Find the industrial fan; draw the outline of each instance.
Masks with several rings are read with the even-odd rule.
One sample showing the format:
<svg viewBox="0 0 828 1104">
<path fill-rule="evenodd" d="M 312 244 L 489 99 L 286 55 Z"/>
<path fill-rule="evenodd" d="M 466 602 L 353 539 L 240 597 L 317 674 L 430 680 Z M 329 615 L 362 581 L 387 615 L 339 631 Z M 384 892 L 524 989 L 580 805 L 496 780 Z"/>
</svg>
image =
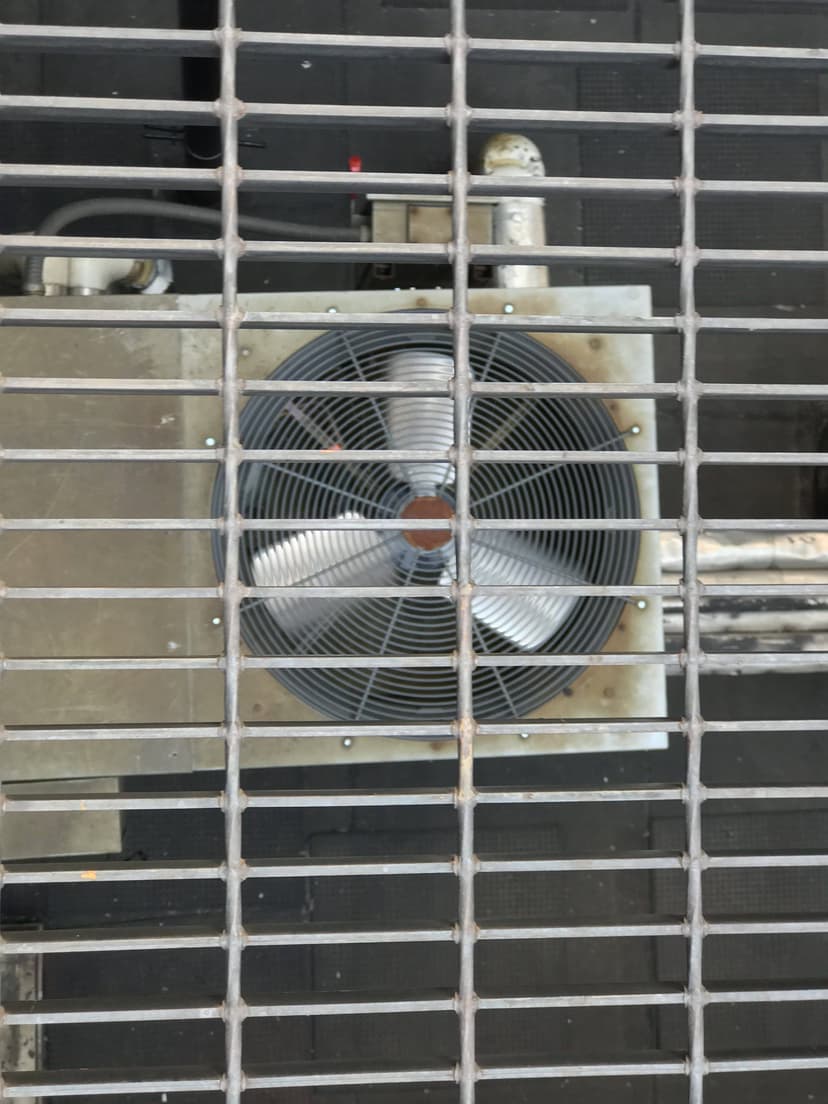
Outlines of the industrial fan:
<svg viewBox="0 0 828 1104">
<path fill-rule="evenodd" d="M 440 524 L 454 516 L 454 468 L 450 462 L 274 462 L 244 462 L 240 474 L 240 510 L 247 519 L 334 518 L 348 527 L 294 532 L 246 529 L 241 550 L 241 577 L 251 586 L 308 586 L 308 596 L 248 598 L 241 609 L 246 646 L 259 655 L 407 655 L 452 653 L 456 645 L 456 616 L 449 589 L 456 572 L 453 538 Z M 241 438 L 247 449 L 448 450 L 454 442 L 453 402 L 450 397 L 400 394 L 386 397 L 341 392 L 298 396 L 272 392 L 251 397 L 241 416 Z M 637 568 L 638 533 L 590 529 L 522 532 L 516 528 L 475 531 L 472 543 L 472 579 L 481 585 L 630 584 Z M 471 512 L 479 519 L 630 517 L 639 515 L 637 484 L 628 464 L 476 464 L 471 475 Z M 473 600 L 474 642 L 477 653 L 590 653 L 602 648 L 616 625 L 624 599 L 573 595 L 540 590 L 537 594 L 477 595 Z M 272 671 L 298 697 L 322 713 L 339 719 L 450 718 L 456 712 L 456 677 L 450 668 L 412 669 L 297 668 Z M 392 336 L 372 330 L 334 330 L 308 343 L 283 362 L 273 376 L 309 380 L 380 380 L 445 388 L 454 373 L 450 333 L 419 331 Z M 550 402 L 522 396 L 475 395 L 472 410 L 472 446 L 478 449 L 567 450 L 625 449 L 624 437 L 602 402 L 575 393 Z M 479 718 L 524 716 L 564 689 L 581 673 L 577 666 L 480 667 L 474 674 L 474 709 Z M 479 334 L 471 337 L 470 366 L 475 382 L 579 382 L 580 376 L 560 357 L 525 334 Z M 405 594 L 394 598 L 314 596 L 314 587 L 390 586 L 445 585 L 446 598 Z M 359 529 L 360 519 L 400 518 L 399 531 Z M 434 518 L 435 530 L 405 529 L 411 518 Z M 220 477 L 214 489 L 214 513 L 220 515 L 223 489 Z M 222 544 L 213 542 L 218 572 L 223 571 Z"/>
</svg>

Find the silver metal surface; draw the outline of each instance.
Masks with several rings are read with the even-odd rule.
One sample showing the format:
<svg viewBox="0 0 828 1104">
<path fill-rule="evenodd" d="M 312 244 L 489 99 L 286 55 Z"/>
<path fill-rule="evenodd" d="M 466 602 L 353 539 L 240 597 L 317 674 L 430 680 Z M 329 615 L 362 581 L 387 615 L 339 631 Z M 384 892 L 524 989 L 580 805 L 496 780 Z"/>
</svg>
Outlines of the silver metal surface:
<svg viewBox="0 0 828 1104">
<path fill-rule="evenodd" d="M 704 847 L 702 811 L 706 803 L 826 801 L 825 783 L 706 785 L 702 775 L 702 743 L 733 734 L 825 734 L 826 719 L 705 717 L 701 679 L 711 673 L 825 670 L 826 651 L 704 651 L 708 599 L 827 599 L 825 579 L 705 578 L 705 570 L 730 571 L 746 559 L 712 534 L 774 534 L 772 561 L 786 570 L 824 561 L 825 521 L 802 518 L 705 518 L 699 502 L 699 475 L 707 468 L 825 467 L 826 453 L 811 449 L 702 450 L 699 434 L 700 400 L 826 401 L 828 384 L 712 382 L 698 379 L 698 342 L 711 334 L 828 334 L 828 318 L 779 314 L 697 312 L 696 268 L 795 268 L 818 275 L 828 259 L 826 250 L 699 248 L 697 229 L 709 196 L 826 199 L 826 181 L 698 179 L 695 135 L 826 135 L 825 115 L 700 112 L 695 92 L 697 71 L 825 69 L 825 48 L 697 43 L 694 0 L 682 0 L 678 42 L 535 41 L 467 36 L 464 0 L 451 0 L 446 37 L 262 32 L 237 27 L 235 0 L 223 0 L 216 30 L 0 25 L 0 47 L 11 51 L 117 53 L 215 58 L 221 66 L 218 102 L 0 94 L 0 117 L 83 126 L 85 121 L 221 124 L 223 161 L 219 169 L 18 163 L 0 166 L 0 186 L 200 189 L 221 195 L 222 228 L 219 240 L 0 235 L 0 248 L 12 254 L 220 259 L 223 271 L 221 309 L 213 303 L 3 303 L 0 325 L 63 335 L 69 326 L 132 338 L 156 331 L 222 336 L 221 367 L 152 378 L 5 374 L 0 391 L 60 401 L 101 396 L 220 401 L 222 424 L 209 448 L 184 439 L 152 444 L 7 444 L 0 456 L 25 470 L 51 465 L 164 464 L 164 471 L 225 472 L 221 518 L 185 510 L 160 492 L 154 515 L 132 517 L 106 500 L 95 515 L 74 502 L 44 517 L 36 500 L 0 520 L 4 535 L 218 535 L 224 544 L 224 574 L 218 582 L 168 578 L 157 584 L 31 580 L 2 584 L 6 608 L 127 600 L 205 602 L 220 610 L 222 644 L 208 654 L 164 653 L 153 643 L 139 654 L 12 654 L 1 661 L 7 681 L 35 672 L 78 678 L 147 672 L 215 673 L 223 699 L 212 720 L 96 715 L 79 723 L 14 720 L 0 730 L 3 751 L 30 747 L 50 756 L 78 744 L 210 746 L 196 766 L 223 765 L 222 787 L 203 792 L 79 792 L 67 783 L 42 793 L 2 792 L 4 817 L 210 811 L 225 819 L 223 861 L 26 862 L 2 868 L 2 886 L 191 882 L 218 883 L 224 895 L 224 922 L 4 932 L 5 968 L 51 956 L 210 951 L 225 956 L 225 991 L 215 998 L 95 998 L 64 1002 L 5 993 L 0 1022 L 6 1028 L 207 1020 L 225 1023 L 224 1068 L 193 1073 L 182 1070 L 4 1070 L 2 1099 L 204 1093 L 240 1104 L 244 1091 L 373 1085 L 445 1085 L 473 1104 L 479 1082 L 654 1077 L 686 1081 L 689 1104 L 703 1104 L 709 1077 L 828 1070 L 828 1054 L 811 1051 L 712 1057 L 705 1038 L 706 1012 L 713 1005 L 825 1003 L 828 991 L 821 983 L 712 984 L 706 976 L 705 940 L 825 936 L 828 922 L 823 915 L 705 917 L 705 871 L 828 867 L 823 851 L 718 851 Z M 294 531 L 297 550 L 306 530 L 321 561 L 352 540 L 373 547 L 399 532 L 399 518 L 241 518 L 238 469 L 255 459 L 361 465 L 381 460 L 418 473 L 424 494 L 453 471 L 455 571 L 420 596 L 451 598 L 456 604 L 457 646 L 453 654 L 247 656 L 240 645 L 240 604 L 247 598 L 287 606 L 302 589 L 294 575 L 265 564 L 251 587 L 239 579 L 239 551 L 247 531 Z M 468 350 L 472 332 L 516 330 L 585 343 L 593 336 L 679 335 L 682 373 L 675 383 L 605 376 L 577 385 L 578 393 L 620 403 L 679 402 L 683 421 L 680 444 L 609 453 L 597 446 L 572 453 L 470 447 L 472 398 L 495 394 L 529 402 L 563 401 L 570 385 L 498 384 L 472 378 Z M 377 397 L 390 412 L 417 397 L 432 419 L 428 439 L 397 426 L 387 449 L 358 451 L 244 450 L 239 439 L 239 406 L 246 396 L 268 392 L 314 393 L 313 382 L 241 377 L 241 341 L 281 332 L 301 344 L 311 333 L 369 326 L 394 332 L 440 326 L 452 330 L 454 379 L 445 364 L 428 379 L 393 370 L 387 382 L 349 380 L 340 393 Z M 242 680 L 287 666 L 449 669 L 458 680 L 458 716 L 442 724 L 322 722 L 304 714 L 280 723 L 251 723 L 240 705 Z M 679 516 L 660 519 L 652 505 L 638 518 L 476 518 L 470 498 L 470 471 L 477 464 L 632 464 L 654 485 L 656 466 L 679 471 L 682 492 Z M 664 1006 L 687 1009 L 688 1053 L 654 1058 L 490 1063 L 478 1054 L 477 1013 Z M 458 1022 L 458 1061 L 247 1069 L 241 1036 L 244 1019 L 454 1013 Z M 238 235 L 238 193 L 257 191 L 452 196 L 453 224 L 450 242 L 243 242 Z M 253 809 L 432 808 L 457 811 L 457 854 L 244 860 L 242 814 Z M 478 943 L 669 938 L 684 940 L 688 953 L 687 984 L 480 994 L 474 954 Z M 549 196 L 674 197 L 680 207 L 681 239 L 677 246 L 471 245 L 467 199 L 505 195 L 535 202 Z M 478 807 L 626 804 L 677 803 L 684 811 L 687 838 L 678 850 L 590 854 L 478 855 L 475 818 Z M 244 948 L 417 946 L 456 946 L 459 966 L 443 992 L 288 994 L 246 1001 L 241 985 Z M 235 95 L 238 64 L 247 57 L 425 60 L 449 65 L 452 97 L 447 107 L 242 102 Z M 467 66 L 492 63 L 678 64 L 681 99 L 657 111 L 478 108 L 468 103 Z M 480 877 L 664 870 L 687 880 L 684 915 L 527 923 L 484 921 L 474 899 Z M 439 925 L 387 921 L 245 925 L 241 902 L 244 880 L 372 878 L 413 876 L 457 880 L 457 917 Z M 471 689 L 475 668 L 534 665 L 588 666 L 602 679 L 628 669 L 637 680 L 666 669 L 683 679 L 683 715 L 663 718 L 605 702 L 601 713 L 570 716 L 565 703 L 552 715 L 499 724 L 475 719 Z M 468 134 L 505 128 L 532 131 L 678 133 L 682 160 L 677 179 L 473 174 L 468 167 Z M 306 127 L 370 126 L 451 130 L 451 171 L 432 173 L 242 170 L 238 162 L 239 127 L 291 124 Z M 634 628 L 634 602 L 626 615 L 627 641 L 598 654 L 478 655 L 473 622 L 483 609 L 562 606 L 596 595 L 670 601 L 681 649 L 672 654 Z M 510 587 L 489 582 L 474 540 L 526 532 L 613 528 L 639 532 L 657 552 L 658 532 L 668 536 L 671 575 L 612 589 L 535 574 Z M 238 267 L 243 260 L 452 263 L 452 296 L 401 296 L 400 309 L 328 310 L 315 295 L 278 306 L 239 301 Z M 640 736 L 644 747 L 654 732 L 676 734 L 687 743 L 686 775 L 681 782 L 528 789 L 477 785 L 474 759 L 490 754 L 526 754 L 520 740 L 605 748 L 608 739 Z M 608 313 L 561 297 L 554 310 L 528 301 L 507 313 L 504 295 L 469 296 L 468 265 L 578 265 L 679 267 L 680 305 L 676 315 L 649 317 L 637 302 Z M 304 763 L 311 745 L 349 740 L 355 762 L 376 760 L 386 740 L 390 759 L 412 757 L 402 737 L 426 737 L 431 758 L 457 758 L 456 786 L 244 791 L 241 784 L 242 753 L 273 740 L 287 748 L 285 762 Z M 375 572 L 369 580 L 317 581 L 312 600 L 321 604 L 407 592 Z M 415 533 L 434 523 L 413 517 L 405 526 Z"/>
<path fill-rule="evenodd" d="M 499 196 L 494 209 L 494 244 L 506 247 L 544 247 L 546 243 L 545 201 L 542 196 Z M 496 179 L 513 176 L 535 179 L 545 177 L 545 167 L 538 146 L 526 136 L 517 134 L 498 134 L 489 139 L 484 148 L 482 161 L 483 173 Z M 530 287 L 549 286 L 549 274 L 546 266 L 495 265 L 495 280 L 498 287 Z"/>
</svg>

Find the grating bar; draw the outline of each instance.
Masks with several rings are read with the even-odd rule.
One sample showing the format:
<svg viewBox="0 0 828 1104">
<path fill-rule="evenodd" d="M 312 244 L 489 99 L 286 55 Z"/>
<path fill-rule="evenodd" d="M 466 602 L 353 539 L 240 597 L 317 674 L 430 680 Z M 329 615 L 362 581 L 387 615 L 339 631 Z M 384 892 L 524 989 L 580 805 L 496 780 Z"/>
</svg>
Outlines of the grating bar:
<svg viewBox="0 0 828 1104">
<path fill-rule="evenodd" d="M 219 792 L 192 793 L 188 791 L 183 793 L 102 795 L 97 793 L 6 795 L 3 799 L 3 813 L 133 811 L 191 811 L 197 809 L 223 809 L 224 795 Z M 245 791 L 242 796 L 243 808 L 369 808 L 424 807 L 456 804 L 456 791 L 392 791 L 345 790 L 316 792 L 280 791 Z M 687 789 L 679 784 L 641 787 L 556 790 L 498 790 L 477 787 L 474 794 L 477 804 L 509 805 L 651 802 L 686 802 Z M 703 801 L 729 801 L 828 800 L 828 786 L 816 784 L 797 786 L 702 787 Z M 802 865 L 822 865 L 822 856 L 802 856 Z M 723 866 L 729 862 L 726 856 L 712 858 L 708 865 Z M 744 868 L 754 863 L 747 855 L 733 863 Z M 669 730 L 681 730 L 674 722 L 657 721 L 660 726 Z M 772 856 L 761 856 L 758 865 L 774 865 Z M 624 722 L 606 722 L 615 728 L 620 729 Z M 791 855 L 786 853 L 782 865 L 788 865 Z M 596 724 L 590 727 L 597 732 L 606 730 Z M 647 730 L 642 723 L 638 730 Z"/>
<path fill-rule="evenodd" d="M 169 53 L 175 56 L 212 57 L 220 52 L 215 32 L 207 30 L 134 28 L 124 27 L 7 24 L 0 26 L 0 48 L 56 52 L 131 52 Z M 237 34 L 237 53 L 243 57 L 256 54 L 347 59 L 373 58 L 448 61 L 451 46 L 446 37 L 300 33 L 239 30 Z M 680 43 L 660 43 L 533 40 L 469 37 L 467 54 L 472 61 L 560 62 L 573 63 L 628 62 L 675 62 L 680 52 Z M 828 50 L 815 48 L 697 44 L 697 62 L 792 67 L 824 67 L 828 62 Z"/>
<path fill-rule="evenodd" d="M 609 131 L 629 130 L 669 132 L 681 127 L 681 112 L 657 112 L 470 108 L 465 105 L 442 107 L 331 104 L 271 103 L 238 103 L 238 117 L 246 126 L 289 125 L 334 127 L 347 126 L 378 126 L 395 128 L 444 126 L 459 109 L 463 114 L 463 124 L 471 129 L 496 130 L 506 127 L 524 130 L 543 129 Z M 73 122 L 162 122 L 191 125 L 211 125 L 216 121 L 217 105 L 205 102 L 145 99 L 7 94 L 0 101 L 0 115 L 8 119 L 32 121 L 69 119 Z M 828 117 L 818 115 L 692 113 L 688 121 L 700 130 L 752 134 L 800 134 L 816 136 L 828 133 Z"/>
<path fill-rule="evenodd" d="M 16 725 L 0 729 L 0 740 L 9 743 L 104 740 L 224 740 L 222 725 L 155 725 L 60 728 L 22 728 Z M 455 740 L 454 724 L 335 724 L 321 722 L 316 724 L 245 725 L 244 732 L 246 740 L 286 738 L 292 740 L 335 739 L 357 739 L 364 736 L 380 736 L 398 739 Z M 688 728 L 685 722 L 660 719 L 645 721 L 617 721 L 600 719 L 593 721 L 530 721 L 495 724 L 481 722 L 477 727 L 481 735 L 544 735 L 560 733 L 590 735 L 596 733 L 611 735 L 630 732 L 684 732 Z M 782 719 L 777 721 L 704 721 L 705 732 L 825 732 L 828 721 Z M 485 790 L 479 790 L 478 801 L 486 800 Z"/>
<path fill-rule="evenodd" d="M 223 949 L 228 937 L 221 931 L 207 928 L 178 930 L 169 927 L 161 935 L 156 927 L 142 929 L 60 930 L 23 935 L 8 932 L 0 945 L 6 955 L 98 953 L 184 949 Z M 457 929 L 449 926 L 432 928 L 352 927 L 338 925 L 308 924 L 297 928 L 247 929 L 245 946 L 265 947 L 426 943 L 454 943 L 460 938 Z M 479 925 L 475 939 L 482 941 L 500 941 L 639 938 L 688 936 L 689 926 L 683 919 L 648 919 L 614 923 L 591 923 L 587 921 L 569 924 L 531 925 Z M 828 920 L 820 915 L 793 919 L 706 920 L 706 936 L 828 934 Z"/>
<path fill-rule="evenodd" d="M 5 1094 L 9 1099 L 25 1098 L 34 1093 L 56 1097 L 115 1095 L 126 1093 L 151 1094 L 163 1090 L 174 1093 L 195 1091 L 216 1092 L 223 1088 L 223 1080 L 214 1076 L 177 1076 L 165 1080 L 162 1072 L 132 1080 L 101 1074 L 95 1079 L 78 1080 L 75 1071 L 57 1071 L 46 1076 L 13 1076 L 6 1085 Z M 251 1072 L 245 1076 L 245 1088 L 253 1090 L 340 1087 L 367 1085 L 410 1085 L 454 1083 L 456 1070 L 451 1066 L 434 1068 L 377 1068 L 358 1070 L 348 1067 L 321 1072 L 315 1066 L 289 1072 Z M 475 1072 L 474 1081 L 501 1081 L 612 1077 L 684 1076 L 687 1072 L 684 1060 L 662 1060 L 649 1061 L 540 1064 L 513 1066 L 480 1066 Z M 783 1057 L 746 1057 L 708 1060 L 709 1073 L 811 1070 L 828 1069 L 828 1055 L 791 1055 Z"/>
<path fill-rule="evenodd" d="M 78 863 L 58 864 L 9 864 L 2 871 L 4 885 L 34 885 L 98 883 L 127 883 L 193 880 L 228 880 L 228 869 L 224 864 L 171 862 L 154 864 L 110 862 L 95 863 L 92 867 Z M 251 861 L 244 865 L 243 878 L 268 880 L 292 878 L 383 877 L 456 875 L 459 865 L 459 857 L 399 860 L 393 859 L 361 860 L 355 859 L 312 862 L 305 859 L 283 859 L 276 862 Z M 472 855 L 475 874 L 669 870 L 688 869 L 693 859 L 686 854 L 649 852 L 608 856 L 519 858 L 489 858 Z M 828 866 L 828 854 L 815 851 L 806 853 L 784 852 L 764 854 L 752 853 L 701 854 L 698 861 L 701 869 L 724 869 L 823 868 Z"/>
<path fill-rule="evenodd" d="M 695 176 L 695 0 L 681 0 L 680 98 L 681 102 L 681 179 L 680 202 L 681 236 L 680 289 L 684 451 L 682 509 L 685 525 L 683 536 L 684 586 L 683 616 L 685 669 L 684 706 L 688 726 L 686 733 L 686 812 L 688 953 L 687 982 L 689 1104 L 704 1104 L 704 1077 L 707 1070 L 704 1036 L 703 939 L 705 932 L 702 897 L 703 850 L 701 813 L 702 805 L 701 783 L 702 725 L 700 678 L 703 662 L 700 639 L 700 598 L 698 580 L 698 543 L 700 519 L 698 491 L 699 452 L 698 433 L 698 397 L 696 378 L 697 330 L 695 296 L 696 237 Z"/>
<path fill-rule="evenodd" d="M 64 448 L 0 448 L 0 460 L 12 462 L 96 463 L 101 462 L 205 463 L 226 460 L 226 447 L 205 447 L 200 449 L 174 448 L 102 448 L 86 449 Z M 469 449 L 470 463 L 541 464 L 550 463 L 601 464 L 617 465 L 686 463 L 686 450 L 607 451 L 598 449 L 573 451 L 561 450 Z M 256 461 L 279 460 L 283 462 L 340 464 L 384 462 L 410 464 L 453 459 L 456 450 L 400 449 L 339 449 L 335 450 L 265 449 L 247 449 L 236 446 L 239 461 Z M 821 466 L 828 464 L 828 452 L 764 451 L 697 451 L 695 464 L 774 465 Z"/>
<path fill-rule="evenodd" d="M 5 742 L 42 742 L 79 740 L 224 739 L 223 725 L 124 726 L 97 727 L 50 727 L 16 726 L 0 727 L 0 739 Z M 446 740 L 456 738 L 454 723 L 434 724 L 342 724 L 322 722 L 318 724 L 244 725 L 245 738 L 340 738 L 383 737 Z M 686 731 L 686 721 L 655 718 L 648 720 L 602 720 L 524 721 L 508 723 L 479 723 L 478 730 L 481 735 L 586 734 L 604 733 L 609 734 L 648 732 L 655 730 L 680 733 Z M 823 733 L 828 726 L 828 719 L 781 719 L 774 720 L 704 720 L 705 733 L 728 732 L 814 732 Z M 485 790 L 479 790 L 477 801 L 485 801 Z M 300 805 L 303 797 L 298 794 L 295 801 Z M 539 800 L 543 798 L 543 791 L 538 791 Z M 503 791 L 505 801 L 510 791 Z M 380 803 L 382 795 L 375 795 Z"/>
<path fill-rule="evenodd" d="M 0 518 L 0 531 L 77 531 L 92 530 L 210 531 L 223 529 L 223 520 L 218 518 L 56 518 L 52 517 L 20 518 Z M 473 518 L 471 523 L 474 530 L 512 530 L 521 525 L 526 531 L 579 531 L 610 528 L 638 531 L 683 531 L 683 519 L 657 518 L 512 519 L 492 518 Z M 339 517 L 325 518 L 305 518 L 241 519 L 241 530 L 347 530 L 398 531 L 398 520 L 391 518 L 363 518 L 358 520 Z M 760 531 L 807 532 L 828 530 L 828 519 L 737 518 L 733 519 L 700 519 L 700 532 L 729 531 L 749 532 Z M 430 530 L 433 521 L 406 518 L 406 530 Z M 453 521 L 447 518 L 440 526 L 449 529 L 453 528 Z"/>
<path fill-rule="evenodd" d="M 85 256 L 187 259 L 209 259 L 223 256 L 224 246 L 221 239 L 103 237 L 58 235 L 0 234 L 0 249 L 11 255 L 53 256 Z M 452 258 L 452 246 L 440 244 L 245 240 L 237 247 L 239 260 L 259 261 L 272 260 L 344 263 L 379 263 L 444 264 Z M 541 263 L 545 265 L 570 264 L 601 266 L 650 264 L 669 267 L 679 262 L 682 251 L 672 247 L 558 246 L 499 246 L 478 245 L 468 247 L 470 263 L 486 265 Z M 695 256 L 699 265 L 745 266 L 766 265 L 778 266 L 823 267 L 828 263 L 828 250 L 798 250 L 700 249 Z"/>
<path fill-rule="evenodd" d="M 49 1000 L 29 1003 L 11 1002 L 4 1007 L 1 1022 L 7 1026 L 80 1024 L 114 1022 L 173 1022 L 221 1019 L 221 1005 L 195 1002 L 135 1002 L 131 1005 L 86 999 L 77 1001 Z M 329 1015 L 376 1015 L 445 1012 L 455 1011 L 455 997 L 449 994 L 419 995 L 393 998 L 362 996 L 356 1000 L 344 1000 L 340 994 L 319 994 L 298 995 L 270 1003 L 252 1001 L 247 1004 L 247 1018 L 272 1018 Z M 482 1011 L 519 1011 L 545 1009 L 657 1007 L 686 1004 L 686 991 L 678 988 L 666 992 L 653 989 L 588 992 L 564 992 L 540 995 L 480 996 L 477 1008 Z M 817 987 L 707 991 L 707 1004 L 806 1003 L 828 999 L 828 989 Z"/>
<path fill-rule="evenodd" d="M 152 657 L 26 657 L 0 658 L 0 672 L 51 671 L 226 670 L 226 659 L 220 656 Z M 242 656 L 238 669 L 286 669 L 293 668 L 414 670 L 458 667 L 456 657 L 447 654 L 385 655 Z M 516 666 L 531 667 L 562 666 L 567 667 L 598 666 L 602 667 L 646 665 L 664 666 L 669 669 L 686 669 L 687 653 L 569 653 L 518 655 L 502 654 L 479 654 L 471 658 L 477 667 L 503 668 Z M 698 663 L 705 671 L 738 670 L 749 667 L 807 668 L 828 663 L 828 652 L 811 651 L 807 652 L 750 652 L 700 653 Z"/>
<path fill-rule="evenodd" d="M 140 310 L 21 307 L 0 306 L 0 325 L 62 327 L 66 326 L 165 329 L 218 328 L 221 322 L 215 313 L 180 310 Z M 449 314 L 439 311 L 345 314 L 326 312 L 268 312 L 247 310 L 239 319 L 240 329 L 295 329 L 308 331 L 373 327 L 395 330 L 426 329 L 448 324 Z M 511 315 L 470 313 L 469 326 L 485 330 L 517 329 L 535 332 L 578 333 L 679 333 L 681 328 L 679 316 L 631 317 L 613 316 L 579 317 L 546 315 Z M 769 332 L 817 334 L 828 333 L 828 318 L 703 316 L 696 319 L 699 331 L 749 333 Z"/>
<path fill-rule="evenodd" d="M 90 185 L 133 190 L 138 187 L 190 190 L 220 190 L 222 178 L 222 168 L 204 169 L 170 166 L 96 166 L 37 163 L 7 163 L 0 166 L 0 186 L 35 186 L 86 187 Z M 242 169 L 239 176 L 239 191 L 353 194 L 378 193 L 423 196 L 444 196 L 450 189 L 450 177 L 446 174 Z M 535 177 L 481 176 L 469 174 L 468 194 L 474 196 L 497 196 L 504 192 L 524 196 L 564 194 L 593 195 L 642 195 L 671 196 L 677 194 L 676 180 L 632 177 Z M 828 193 L 828 181 L 696 179 L 695 186 L 702 201 L 707 195 L 824 198 Z"/>
<path fill-rule="evenodd" d="M 241 745 L 243 734 L 239 712 L 239 686 L 241 667 L 241 644 L 239 580 L 239 549 L 240 545 L 238 472 L 241 462 L 239 436 L 237 266 L 242 245 L 238 232 L 238 113 L 236 109 L 236 53 L 235 0 L 220 0 L 218 38 L 220 49 L 220 93 L 218 108 L 220 117 L 223 174 L 221 197 L 222 277 L 221 310 L 222 342 L 222 416 L 225 446 L 223 451 L 225 572 L 223 581 L 225 782 L 225 802 L 224 806 L 226 871 L 225 880 L 226 974 L 223 1016 L 225 1023 L 225 1071 L 223 1081 L 226 1104 L 239 1104 L 243 1090 L 242 1051 L 243 1002 L 241 992 L 241 962 L 244 939 L 241 887 L 244 876 L 242 854 Z"/>
<path fill-rule="evenodd" d="M 93 378 L 8 376 L 0 380 L 0 391 L 12 394 L 58 393 L 63 394 L 218 395 L 222 394 L 222 381 L 218 379 L 187 379 Z M 361 394 L 381 396 L 440 396 L 453 394 L 452 386 L 403 381 L 347 380 L 325 380 L 278 379 L 240 380 L 238 386 L 241 394 L 267 393 L 308 395 L 321 394 Z M 701 397 L 726 398 L 807 400 L 824 397 L 824 386 L 817 384 L 733 384 L 699 383 L 697 391 Z M 609 381 L 597 383 L 577 383 L 577 397 L 585 394 L 602 398 L 682 398 L 683 390 L 681 383 L 629 384 Z M 576 397 L 576 388 L 570 383 L 498 382 L 471 382 L 471 393 L 477 395 L 519 395 L 527 398 Z"/>
</svg>

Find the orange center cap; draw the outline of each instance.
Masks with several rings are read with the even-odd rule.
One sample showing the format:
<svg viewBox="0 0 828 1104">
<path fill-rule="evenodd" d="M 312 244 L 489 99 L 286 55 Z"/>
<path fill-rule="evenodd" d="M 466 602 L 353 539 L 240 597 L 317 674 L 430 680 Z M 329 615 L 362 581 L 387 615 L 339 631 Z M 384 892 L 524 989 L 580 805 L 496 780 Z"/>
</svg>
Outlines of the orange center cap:
<svg viewBox="0 0 828 1104">
<path fill-rule="evenodd" d="M 448 502 L 438 496 L 421 496 L 408 503 L 401 512 L 401 519 L 438 519 L 442 520 L 453 519 L 454 513 Z M 404 530 L 403 535 L 410 545 L 422 550 L 431 551 L 446 543 L 451 537 L 451 531 L 443 529 L 437 530 L 416 529 L 418 530 Z"/>
</svg>

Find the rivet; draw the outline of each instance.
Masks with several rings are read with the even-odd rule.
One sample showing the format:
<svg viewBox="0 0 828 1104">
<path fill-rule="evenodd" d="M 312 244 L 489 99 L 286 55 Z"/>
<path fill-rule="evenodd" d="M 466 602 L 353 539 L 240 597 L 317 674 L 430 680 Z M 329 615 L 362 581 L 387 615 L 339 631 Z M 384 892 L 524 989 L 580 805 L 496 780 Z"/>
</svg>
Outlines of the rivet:
<svg viewBox="0 0 828 1104">
<path fill-rule="evenodd" d="M 338 312 L 338 308 L 334 306 L 330 306 L 332 307 L 327 308 L 327 313 L 334 314 Z"/>
<path fill-rule="evenodd" d="M 211 619 L 211 623 L 215 626 L 219 626 L 222 622 L 222 618 L 220 616 L 216 616 Z"/>
<path fill-rule="evenodd" d="M 249 347 L 245 346 L 240 348 L 240 355 L 245 358 L 249 357 L 251 355 L 251 351 Z"/>
<path fill-rule="evenodd" d="M 636 605 L 638 609 L 643 610 L 647 609 L 648 604 L 646 599 L 641 598 L 636 601 Z"/>
<path fill-rule="evenodd" d="M 215 437 L 209 436 L 204 439 L 204 445 L 209 448 L 215 447 L 217 443 Z"/>
<path fill-rule="evenodd" d="M 350 737 L 345 737 L 342 741 L 342 746 L 347 749 L 351 748 L 353 744 L 353 739 Z"/>
<path fill-rule="evenodd" d="M 531 735 L 527 732 L 521 732 L 520 734 L 519 732 L 520 739 L 524 740 L 528 740 L 530 736 Z"/>
<path fill-rule="evenodd" d="M 514 305 L 510 303 L 506 303 L 503 308 L 503 312 L 507 314 L 512 314 L 515 309 Z"/>
<path fill-rule="evenodd" d="M 629 432 L 633 435 L 639 435 L 641 432 L 641 426 L 635 424 L 630 427 Z"/>
</svg>

